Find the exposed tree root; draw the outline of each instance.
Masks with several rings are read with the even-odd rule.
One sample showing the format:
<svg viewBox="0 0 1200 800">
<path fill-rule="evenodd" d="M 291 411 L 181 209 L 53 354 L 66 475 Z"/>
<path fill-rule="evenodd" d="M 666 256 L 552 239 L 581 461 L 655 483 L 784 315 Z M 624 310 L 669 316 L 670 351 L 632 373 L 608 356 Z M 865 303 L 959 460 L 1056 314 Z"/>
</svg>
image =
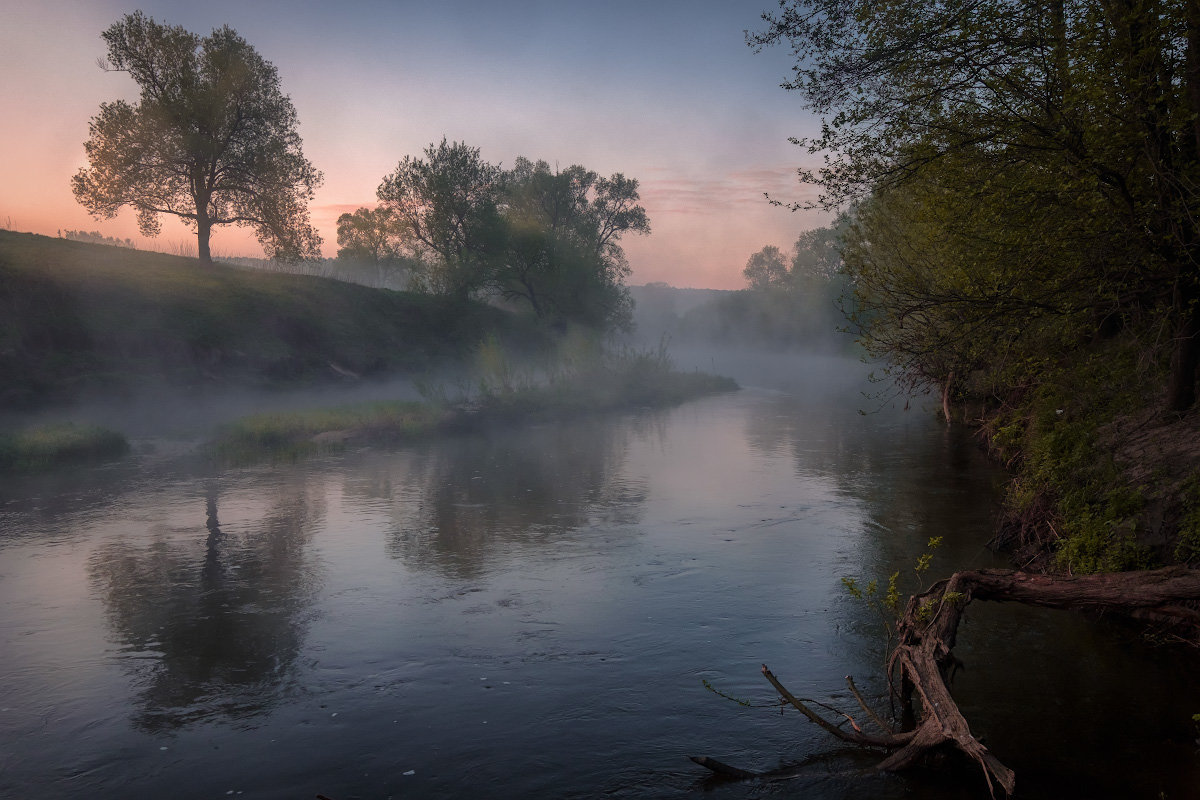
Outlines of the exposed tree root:
<svg viewBox="0 0 1200 800">
<path fill-rule="evenodd" d="M 837 726 L 808 706 L 813 702 L 794 697 L 765 665 L 762 672 L 783 699 L 827 732 L 846 743 L 888 750 L 888 755 L 874 767 L 877 771 L 897 772 L 912 766 L 936 749 L 956 749 L 978 764 L 993 795 L 997 784 L 1010 796 L 1015 789 L 1015 774 L 974 737 L 948 688 L 948 678 L 958 663 L 952 653 L 963 611 L 971 599 L 1018 602 L 1037 606 L 1111 612 L 1151 621 L 1185 627 L 1194 634 L 1200 626 L 1200 571 L 1175 566 L 1157 570 L 1077 576 L 1038 575 L 1008 570 L 959 571 L 922 594 L 910 598 L 897 629 L 897 644 L 887 664 L 889 678 L 898 671 L 907 708 L 914 697 L 920 702 L 915 723 L 908 731 L 896 732 L 865 703 L 850 677 L 846 678 L 851 691 L 880 733 L 867 733 L 847 714 L 852 730 Z M 775 774 L 749 772 L 703 756 L 691 759 L 714 772 L 731 777 L 770 779 Z"/>
</svg>

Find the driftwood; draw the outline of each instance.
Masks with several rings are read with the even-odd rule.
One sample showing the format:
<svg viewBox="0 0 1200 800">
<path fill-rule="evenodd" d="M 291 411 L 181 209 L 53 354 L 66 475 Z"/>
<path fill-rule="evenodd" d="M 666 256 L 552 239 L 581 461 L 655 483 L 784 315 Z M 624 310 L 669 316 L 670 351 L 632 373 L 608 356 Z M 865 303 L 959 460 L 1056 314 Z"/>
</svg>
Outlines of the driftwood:
<svg viewBox="0 0 1200 800">
<path fill-rule="evenodd" d="M 897 629 L 896 646 L 888 662 L 889 681 L 898 672 L 906 708 L 911 711 L 914 698 L 920 704 L 909 729 L 897 732 L 871 709 L 848 676 L 849 689 L 880 732 L 868 734 L 847 714 L 852 730 L 832 723 L 809 706 L 817 704 L 794 697 L 764 664 L 761 671 L 783 700 L 839 740 L 852 744 L 886 750 L 889 754 L 874 767 L 877 771 L 897 772 L 912 766 L 936 749 L 956 749 L 980 766 L 992 796 L 996 783 L 1010 796 L 1015 788 L 1015 774 L 973 736 L 948 687 L 949 676 L 958 663 L 952 653 L 962 612 L 973 599 L 1018 602 L 1036 606 L 1109 612 L 1184 627 L 1194 634 L 1200 627 L 1200 570 L 1172 567 L 1157 570 L 1080 576 L 1050 576 L 1006 570 L 961 571 L 909 600 Z M 739 778 L 771 778 L 775 773 L 753 773 L 703 756 L 691 759 L 718 774 Z"/>
</svg>

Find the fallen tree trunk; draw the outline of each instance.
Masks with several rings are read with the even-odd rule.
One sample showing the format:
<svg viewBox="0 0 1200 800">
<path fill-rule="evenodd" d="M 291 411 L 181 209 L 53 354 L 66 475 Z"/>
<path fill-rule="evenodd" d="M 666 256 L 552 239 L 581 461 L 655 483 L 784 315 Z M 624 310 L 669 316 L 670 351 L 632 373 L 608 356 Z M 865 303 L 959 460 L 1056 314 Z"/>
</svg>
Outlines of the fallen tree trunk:
<svg viewBox="0 0 1200 800">
<path fill-rule="evenodd" d="M 934 750 L 949 748 L 959 751 L 979 765 L 992 795 L 996 783 L 1010 796 L 1015 789 L 1015 774 L 974 737 L 949 690 L 949 675 L 958 663 L 952 653 L 963 612 L 972 599 L 1021 603 L 1043 607 L 1107 612 L 1184 627 L 1193 638 L 1200 629 L 1200 571 L 1175 566 L 1159 570 L 1075 576 L 1038 575 L 1008 570 L 961 571 L 910 598 L 897 628 L 897 644 L 888 661 L 889 681 L 898 671 L 906 703 L 914 697 L 920 702 L 916 724 L 908 731 L 896 732 L 870 709 L 848 676 L 847 681 L 859 704 L 880 729 L 879 734 L 867 733 L 846 713 L 854 730 L 847 730 L 819 715 L 807 701 L 794 697 L 764 664 L 762 672 L 786 703 L 844 742 L 891 751 L 874 769 L 893 773 L 911 767 Z M 745 771 L 702 756 L 691 759 L 719 774 L 741 778 L 764 778 L 771 774 Z"/>
</svg>

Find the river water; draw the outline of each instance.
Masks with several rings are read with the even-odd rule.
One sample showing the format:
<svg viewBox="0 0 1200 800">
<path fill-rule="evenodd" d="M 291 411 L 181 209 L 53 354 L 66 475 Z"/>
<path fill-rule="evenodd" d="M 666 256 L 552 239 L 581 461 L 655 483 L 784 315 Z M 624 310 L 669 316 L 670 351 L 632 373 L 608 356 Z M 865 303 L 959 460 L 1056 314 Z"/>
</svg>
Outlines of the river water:
<svg viewBox="0 0 1200 800">
<path fill-rule="evenodd" d="M 719 797 L 904 798 L 986 797 L 986 787 L 972 770 L 931 770 L 898 777 L 858 774 L 875 756 L 841 748 L 796 713 L 780 713 L 758 668 L 765 662 L 794 693 L 856 712 L 844 688 L 849 673 L 871 699 L 885 698 L 881 622 L 841 587 L 842 576 L 875 577 L 910 569 L 932 535 L 944 537 L 929 574 L 1004 563 L 985 549 L 1002 479 L 963 430 L 945 428 L 927 411 L 884 407 L 860 395 L 862 365 L 824 356 L 764 363 L 745 358 L 711 366 L 742 379 L 745 389 L 673 408 L 451 436 L 393 449 L 369 448 L 293 463 L 221 469 L 142 441 L 137 457 L 117 465 L 7 482 L 0 491 L 0 796 L 17 798 L 453 798 Z M 1070 614 L 977 603 L 968 613 L 957 651 L 967 665 L 954 687 L 973 729 L 1017 774 L 1020 797 L 1199 797 L 1197 658 L 1187 651 L 1144 647 L 1134 630 Z M 718 781 L 686 758 L 703 754 L 758 771 L 807 762 L 801 777 L 778 783 Z M 705 683 L 764 708 L 744 708 L 705 689 Z"/>
</svg>

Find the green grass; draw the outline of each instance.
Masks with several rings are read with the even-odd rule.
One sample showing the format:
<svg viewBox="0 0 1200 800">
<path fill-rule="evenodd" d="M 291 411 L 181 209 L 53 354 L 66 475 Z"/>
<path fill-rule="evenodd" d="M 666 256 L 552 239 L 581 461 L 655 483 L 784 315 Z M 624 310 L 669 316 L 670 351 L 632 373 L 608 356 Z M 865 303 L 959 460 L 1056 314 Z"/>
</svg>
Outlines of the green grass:
<svg viewBox="0 0 1200 800">
<path fill-rule="evenodd" d="M 476 394 L 473 401 L 490 417 L 553 416 L 567 414 L 592 413 L 635 407 L 655 407 L 676 404 L 701 395 L 738 389 L 736 382 L 729 378 L 697 372 L 675 371 L 664 344 L 654 350 L 642 351 L 629 348 L 606 350 L 593 338 L 577 332 L 563 340 L 548 361 L 536 368 L 516 365 L 502 345 L 492 337 L 484 340 L 476 354 Z"/>
<path fill-rule="evenodd" d="M 60 423 L 25 428 L 9 434 L 0 435 L 0 472 L 33 472 L 79 463 L 90 463 L 117 458 L 129 452 L 129 444 L 122 434 L 101 427 L 68 423 Z"/>
<path fill-rule="evenodd" d="M 540 334 L 524 319 L 484 304 L 419 294 L 375 289 L 325 278 L 255 271 L 218 264 L 206 269 L 193 259 L 0 230 L 0 388 L 0 408 L 28 408 L 93 392 L 135 387 L 151 380 L 187 385 L 212 382 L 257 385 L 298 385 L 338 379 L 347 373 L 365 376 L 422 371 L 437 363 L 467 357 L 485 334 L 493 332 L 510 344 L 540 345 Z"/>
<path fill-rule="evenodd" d="M 669 406 L 708 394 L 738 389 L 733 379 L 696 372 L 674 371 L 664 351 L 607 353 L 569 340 L 559 351 L 557 360 L 539 373 L 515 366 L 505 351 L 494 339 L 488 339 L 478 348 L 475 390 L 450 401 L 442 387 L 430 387 L 427 402 L 382 402 L 294 412 L 253 415 L 221 428 L 211 446 L 219 457 L 239 462 L 268 458 L 295 458 L 322 450 L 339 449 L 350 443 L 401 441 L 441 431 L 482 425 L 594 414 L 631 408 Z"/>
<path fill-rule="evenodd" d="M 1023 526 L 1038 537 L 1052 567 L 1067 572 L 1107 572 L 1146 568 L 1174 560 L 1184 560 L 1193 550 L 1187 527 L 1178 521 L 1185 498 L 1179 478 L 1168 475 L 1188 465 L 1163 463 L 1152 465 L 1161 475 L 1149 480 L 1143 459 L 1120 458 L 1122 437 L 1140 431 L 1150 422 L 1131 423 L 1132 416 L 1153 408 L 1161 391 L 1161 370 L 1141 359 L 1141 351 L 1132 337 L 1120 337 L 1097 344 L 1071 361 L 1047 372 L 1043 382 L 1006 408 L 992 412 L 987 422 L 991 450 L 1013 470 L 1002 522 L 1011 532 Z M 1186 429 L 1174 430 L 1176 436 L 1191 435 Z M 1180 538 L 1178 546 L 1169 544 L 1171 538 Z"/>
<path fill-rule="evenodd" d="M 265 454 L 280 457 L 296 457 L 323 449 L 336 449 L 351 441 L 395 441 L 411 438 L 438 430 L 447 420 L 450 413 L 438 404 L 407 401 L 370 403 L 281 413 L 263 413 L 243 418 L 221 428 L 213 443 L 214 450 L 220 457 L 235 461 L 253 460 Z"/>
</svg>

